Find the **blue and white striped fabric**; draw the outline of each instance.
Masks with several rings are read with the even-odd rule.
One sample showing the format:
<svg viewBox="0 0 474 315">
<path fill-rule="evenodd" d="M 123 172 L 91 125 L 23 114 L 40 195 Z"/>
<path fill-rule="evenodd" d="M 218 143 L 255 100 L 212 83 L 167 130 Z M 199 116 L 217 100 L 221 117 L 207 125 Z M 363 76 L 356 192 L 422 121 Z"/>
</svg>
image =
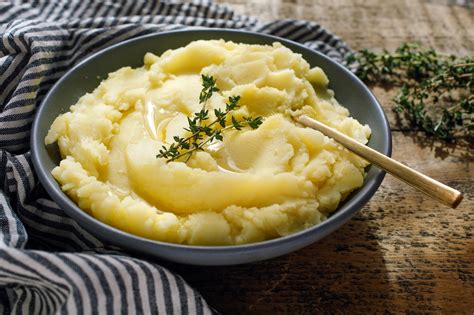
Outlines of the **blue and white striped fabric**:
<svg viewBox="0 0 474 315">
<path fill-rule="evenodd" d="M 30 130 L 36 107 L 53 84 L 71 67 L 92 53 L 124 40 L 142 35 L 186 27 L 218 27 L 246 29 L 286 37 L 323 52 L 337 60 L 342 60 L 349 51 L 344 43 L 314 22 L 287 20 L 263 24 L 253 18 L 237 14 L 229 8 L 206 1 L 181 2 L 177 1 L 115 0 L 100 1 L 82 0 L 16 0 L 0 3 L 0 181 L 3 185 L 0 189 L 0 313 L 36 314 L 67 313 L 127 314 L 134 313 L 157 314 L 210 314 L 212 310 L 198 293 L 188 286 L 183 279 L 156 264 L 133 258 L 117 249 L 106 245 L 84 230 L 64 213 L 49 197 L 39 183 L 32 166 L 29 149 Z"/>
</svg>

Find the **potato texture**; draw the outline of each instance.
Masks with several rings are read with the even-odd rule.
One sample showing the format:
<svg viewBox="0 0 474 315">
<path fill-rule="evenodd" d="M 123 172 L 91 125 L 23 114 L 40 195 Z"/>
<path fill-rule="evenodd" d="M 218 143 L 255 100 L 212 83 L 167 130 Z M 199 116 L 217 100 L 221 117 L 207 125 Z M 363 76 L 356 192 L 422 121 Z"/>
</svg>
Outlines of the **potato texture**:
<svg viewBox="0 0 474 315">
<path fill-rule="evenodd" d="M 196 245 L 232 245 L 256 242 L 287 235 L 315 225 L 326 219 L 352 191 L 363 185 L 367 162 L 346 150 L 319 132 L 296 124 L 291 118 L 291 112 L 301 111 L 363 143 L 368 141 L 370 129 L 349 116 L 349 111 L 338 103 L 328 88 L 329 79 L 320 67 L 311 67 L 302 57 L 278 43 L 271 45 L 248 45 L 218 40 L 202 41 L 193 42 L 182 48 L 166 51 L 160 57 L 148 52 L 144 57 L 144 66 L 135 69 L 124 67 L 110 74 L 93 92 L 82 96 L 70 111 L 56 118 L 45 139 L 46 145 L 57 142 L 63 159 L 52 173 L 65 192 L 83 209 L 101 221 L 133 234 L 166 242 Z M 187 137 L 187 118 L 200 110 L 199 98 L 202 74 L 214 76 L 220 90 L 206 103 L 212 122 L 214 109 L 223 109 L 229 96 L 240 95 L 239 108 L 233 112 L 234 116 L 263 116 L 264 122 L 258 129 L 229 130 L 225 132 L 223 141 L 213 143 L 204 150 L 193 154 L 189 161 L 168 162 L 156 156 L 162 146 L 172 144 L 174 136 Z"/>
</svg>

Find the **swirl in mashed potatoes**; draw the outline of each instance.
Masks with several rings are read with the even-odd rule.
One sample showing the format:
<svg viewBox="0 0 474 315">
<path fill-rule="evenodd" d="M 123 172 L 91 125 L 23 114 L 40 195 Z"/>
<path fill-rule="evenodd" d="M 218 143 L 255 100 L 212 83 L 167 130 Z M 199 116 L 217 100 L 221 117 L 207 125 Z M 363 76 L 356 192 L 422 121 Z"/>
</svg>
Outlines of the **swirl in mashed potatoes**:
<svg viewBox="0 0 474 315">
<path fill-rule="evenodd" d="M 182 48 L 166 51 L 160 57 L 148 52 L 144 58 L 144 66 L 136 69 L 125 67 L 111 73 L 94 91 L 83 96 L 65 113 L 56 118 L 45 140 L 46 145 L 57 142 L 63 159 L 52 173 L 65 192 L 83 209 L 103 222 L 136 235 L 167 242 L 202 245 L 226 245 L 250 243 L 287 235 L 312 226 L 326 219 L 352 191 L 362 186 L 367 162 L 346 150 L 319 132 L 296 124 L 290 117 L 291 111 L 301 111 L 365 144 L 370 136 L 370 128 L 350 117 L 347 109 L 339 105 L 328 88 L 328 80 L 321 68 L 312 67 L 300 56 L 276 42 L 272 46 L 239 44 L 220 40 L 193 42 Z M 225 107 L 225 102 L 230 95 L 241 95 L 240 106 L 233 116 L 263 116 L 265 121 L 257 130 L 227 131 L 221 143 L 212 144 L 203 151 L 195 153 L 188 162 L 170 162 L 156 157 L 160 148 L 173 142 L 173 135 L 186 136 L 187 117 L 200 110 L 201 74 L 211 75 L 216 79 L 220 92 L 213 95 L 207 104 L 212 120 L 213 109 Z"/>
</svg>

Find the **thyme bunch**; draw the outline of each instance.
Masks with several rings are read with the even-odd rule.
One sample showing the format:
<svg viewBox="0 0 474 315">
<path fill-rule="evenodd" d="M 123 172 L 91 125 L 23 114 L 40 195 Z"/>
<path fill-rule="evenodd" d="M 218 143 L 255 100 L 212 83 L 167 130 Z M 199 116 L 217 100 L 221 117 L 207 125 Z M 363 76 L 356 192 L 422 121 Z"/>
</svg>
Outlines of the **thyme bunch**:
<svg viewBox="0 0 474 315">
<path fill-rule="evenodd" d="M 348 57 L 347 64 L 356 67 L 356 75 L 367 83 L 389 85 L 401 87 L 399 93 L 393 100 L 395 104 L 394 110 L 399 114 L 403 114 L 412 125 L 437 138 L 450 141 L 454 136 L 469 133 L 474 129 L 474 98 L 472 94 L 474 86 L 474 57 L 459 57 L 443 54 L 431 49 L 424 48 L 417 44 L 409 43 L 404 43 L 392 53 L 385 50 L 379 53 L 366 50 L 362 50 Z"/>
<path fill-rule="evenodd" d="M 230 114 L 239 107 L 240 96 L 230 96 L 225 105 L 225 109 L 214 109 L 215 120 L 210 121 L 209 112 L 206 108 L 207 101 L 211 98 L 214 92 L 220 91 L 216 84 L 216 80 L 211 76 L 202 75 L 202 89 L 199 97 L 199 101 L 202 105 L 202 109 L 191 117 L 187 117 L 188 125 L 185 129 L 190 135 L 186 137 L 174 136 L 173 139 L 175 141 L 168 146 L 163 145 L 156 157 L 167 159 L 167 162 L 175 161 L 185 157 L 185 163 L 189 160 L 194 152 L 199 151 L 203 151 L 206 146 L 216 141 L 222 141 L 224 132 L 231 129 L 240 130 L 246 127 L 256 129 L 263 123 L 263 118 L 259 116 L 254 118 L 250 116 L 239 119 Z M 230 123 L 227 121 L 230 116 Z"/>
</svg>

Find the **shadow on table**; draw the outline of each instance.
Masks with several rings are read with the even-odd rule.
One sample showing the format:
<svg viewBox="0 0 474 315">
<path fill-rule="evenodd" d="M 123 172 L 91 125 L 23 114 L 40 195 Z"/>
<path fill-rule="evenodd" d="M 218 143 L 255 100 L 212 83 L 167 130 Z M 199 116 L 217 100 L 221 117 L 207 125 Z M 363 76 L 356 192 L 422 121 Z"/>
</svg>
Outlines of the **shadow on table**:
<svg viewBox="0 0 474 315">
<path fill-rule="evenodd" d="M 416 144 L 423 148 L 428 148 L 435 153 L 435 157 L 443 160 L 449 156 L 454 157 L 465 159 L 474 158 L 474 143 L 471 137 L 458 137 L 452 142 L 448 142 L 436 139 L 431 136 L 428 136 L 424 133 L 420 132 L 410 136 Z"/>
<path fill-rule="evenodd" d="M 381 302 L 389 300 L 389 282 L 381 249 L 378 245 L 375 227 L 371 227 L 367 217 L 359 215 L 334 233 L 323 240 L 289 255 L 258 263 L 237 266 L 217 267 L 202 267 L 165 263 L 166 267 L 182 275 L 185 280 L 200 291 L 209 304 L 224 314 L 243 314 L 290 313 L 294 314 L 317 313 L 332 311 L 383 311 L 387 308 Z"/>
</svg>

